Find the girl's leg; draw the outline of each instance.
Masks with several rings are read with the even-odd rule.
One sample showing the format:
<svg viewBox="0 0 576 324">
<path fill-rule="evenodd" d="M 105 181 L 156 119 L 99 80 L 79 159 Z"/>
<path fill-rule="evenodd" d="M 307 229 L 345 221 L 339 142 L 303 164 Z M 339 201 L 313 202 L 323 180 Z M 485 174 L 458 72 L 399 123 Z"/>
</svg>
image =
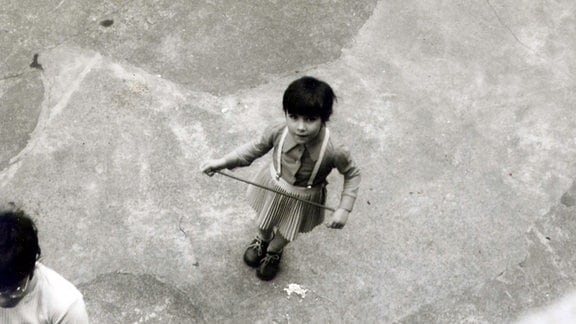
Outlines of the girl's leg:
<svg viewBox="0 0 576 324">
<path fill-rule="evenodd" d="M 278 253 L 282 252 L 283 248 L 291 241 L 289 241 L 283 237 L 280 233 L 276 233 L 276 234 L 272 240 L 269 244 L 268 249 L 269 252 Z"/>
<path fill-rule="evenodd" d="M 290 241 L 284 238 L 280 233 L 276 232 L 275 236 L 269 244 L 265 258 L 263 258 L 256 272 L 257 277 L 263 280 L 269 280 L 273 279 L 276 275 L 278 271 L 283 249 Z"/>
<path fill-rule="evenodd" d="M 270 241 L 273 237 L 273 230 L 271 229 L 262 229 L 260 227 L 257 235 L 261 240 L 266 241 Z"/>
</svg>

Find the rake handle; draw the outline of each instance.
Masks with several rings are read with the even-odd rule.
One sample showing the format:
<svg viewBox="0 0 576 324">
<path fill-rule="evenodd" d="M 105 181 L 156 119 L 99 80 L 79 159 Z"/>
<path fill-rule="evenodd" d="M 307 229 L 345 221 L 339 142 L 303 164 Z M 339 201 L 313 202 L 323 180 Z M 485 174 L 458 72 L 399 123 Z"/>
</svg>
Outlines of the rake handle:
<svg viewBox="0 0 576 324">
<path fill-rule="evenodd" d="M 233 175 L 220 171 L 215 171 L 215 173 L 243 182 L 260 188 L 266 190 L 285 196 L 299 201 L 304 202 L 317 207 L 329 210 L 335 213 L 335 209 L 318 203 L 300 198 L 283 192 L 281 192 L 273 188 L 267 187 L 253 182 Z"/>
</svg>

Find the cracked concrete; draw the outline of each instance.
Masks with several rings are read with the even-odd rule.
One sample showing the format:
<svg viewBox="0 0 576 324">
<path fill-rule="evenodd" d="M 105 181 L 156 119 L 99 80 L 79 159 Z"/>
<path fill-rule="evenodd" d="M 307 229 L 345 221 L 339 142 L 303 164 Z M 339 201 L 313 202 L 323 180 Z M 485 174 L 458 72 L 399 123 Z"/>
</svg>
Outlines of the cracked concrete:
<svg viewBox="0 0 576 324">
<path fill-rule="evenodd" d="M 573 289 L 573 225 L 576 170 L 576 119 L 571 112 L 575 103 L 576 42 L 572 36 L 576 6 L 568 1 L 532 3 L 477 1 L 431 3 L 414 1 L 323 1 L 313 4 L 301 2 L 165 1 L 96 2 L 64 0 L 38 3 L 8 1 L 0 10 L 0 50 L 5 54 L 0 65 L 0 196 L 3 202 L 13 201 L 33 215 L 39 226 L 45 262 L 81 287 L 94 323 L 279 322 L 489 323 L 514 321 L 531 308 L 544 306 Z M 241 260 L 244 246 L 254 234 L 253 215 L 243 198 L 246 186 L 226 178 L 202 176 L 197 170 L 202 159 L 222 154 L 253 137 L 272 120 L 281 119 L 280 99 L 286 84 L 305 73 L 331 82 L 339 98 L 331 126 L 334 134 L 351 147 L 364 175 L 361 194 L 348 225 L 341 232 L 319 228 L 287 248 L 278 278 L 271 283 L 260 282 Z M 288 297 L 284 289 L 294 282 L 310 292 L 303 298 Z M 331 175 L 329 205 L 336 205 L 341 178 Z M 257 166 L 235 171 L 248 178 L 257 170 Z"/>
<path fill-rule="evenodd" d="M 481 284 L 444 299 L 422 307 L 416 312 L 402 319 L 397 323 L 426 323 L 430 322 L 441 323 L 498 323 L 509 322 L 515 318 L 509 314 L 524 314 L 527 309 L 540 308 L 561 296 L 565 295 L 576 288 L 574 265 L 576 261 L 572 249 L 566 248 L 576 244 L 574 234 L 576 230 L 576 224 L 574 220 L 575 209 L 558 204 L 531 226 L 526 235 L 528 246 L 525 258 L 516 264 L 510 264 L 501 274 Z M 551 319 L 543 320 L 538 323 L 558 323 Z M 574 314 L 568 311 L 566 320 Z M 529 316 L 524 315 L 524 321 L 528 321 Z M 564 323 L 571 323 L 570 319 Z"/>
</svg>

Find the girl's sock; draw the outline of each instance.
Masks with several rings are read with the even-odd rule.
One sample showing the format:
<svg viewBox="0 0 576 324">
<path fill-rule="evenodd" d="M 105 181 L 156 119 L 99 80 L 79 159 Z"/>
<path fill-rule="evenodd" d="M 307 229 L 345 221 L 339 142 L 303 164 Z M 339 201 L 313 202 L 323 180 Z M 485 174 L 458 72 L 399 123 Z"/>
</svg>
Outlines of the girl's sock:
<svg viewBox="0 0 576 324">
<path fill-rule="evenodd" d="M 257 238 L 265 242 L 271 242 L 274 237 L 274 233 L 271 231 L 267 231 L 259 230 L 258 235 L 257 233 Z"/>
</svg>

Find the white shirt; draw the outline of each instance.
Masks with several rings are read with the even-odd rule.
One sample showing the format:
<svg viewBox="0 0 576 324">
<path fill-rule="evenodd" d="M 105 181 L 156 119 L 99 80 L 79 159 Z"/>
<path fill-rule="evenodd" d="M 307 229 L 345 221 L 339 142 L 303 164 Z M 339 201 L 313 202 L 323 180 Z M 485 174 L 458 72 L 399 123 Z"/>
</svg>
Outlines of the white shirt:
<svg viewBox="0 0 576 324">
<path fill-rule="evenodd" d="M 45 266 L 40 263 L 36 263 L 36 267 L 25 296 L 15 307 L 9 308 L 0 308 L 0 323 L 7 324 L 88 324 L 88 317 L 82 294 L 77 289 L 74 285 L 53 270 Z"/>
</svg>

